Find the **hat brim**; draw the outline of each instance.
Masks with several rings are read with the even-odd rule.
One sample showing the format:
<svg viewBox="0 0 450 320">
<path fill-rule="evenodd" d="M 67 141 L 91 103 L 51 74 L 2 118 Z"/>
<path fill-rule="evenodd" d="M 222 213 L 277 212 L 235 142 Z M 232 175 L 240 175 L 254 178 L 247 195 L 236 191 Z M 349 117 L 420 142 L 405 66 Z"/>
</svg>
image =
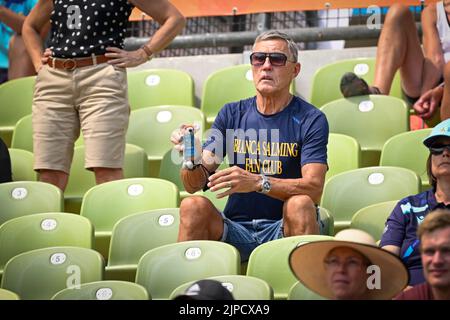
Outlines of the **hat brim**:
<svg viewBox="0 0 450 320">
<path fill-rule="evenodd" d="M 423 144 L 428 148 L 429 148 L 433 145 L 436 140 L 442 137 L 450 137 L 447 135 L 439 134 L 437 135 L 429 136 L 423 140 Z"/>
<path fill-rule="evenodd" d="M 370 260 L 371 264 L 379 267 L 381 280 L 380 285 L 380 289 L 369 289 L 367 299 L 380 300 L 387 300 L 391 299 L 407 286 L 409 279 L 408 273 L 402 261 L 395 255 L 387 251 L 377 247 L 369 245 L 346 241 L 336 240 L 323 240 L 304 244 L 294 249 L 289 256 L 289 261 L 290 267 L 295 276 L 309 289 L 328 299 L 334 299 L 334 296 L 326 281 L 324 260 L 327 254 L 336 247 L 348 247 L 358 251 Z"/>
</svg>

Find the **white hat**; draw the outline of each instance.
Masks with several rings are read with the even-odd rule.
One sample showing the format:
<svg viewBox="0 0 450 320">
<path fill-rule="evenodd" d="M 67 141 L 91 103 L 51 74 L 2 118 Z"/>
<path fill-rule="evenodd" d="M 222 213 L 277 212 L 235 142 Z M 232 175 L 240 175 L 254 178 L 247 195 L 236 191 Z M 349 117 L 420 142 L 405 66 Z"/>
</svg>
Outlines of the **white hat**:
<svg viewBox="0 0 450 320">
<path fill-rule="evenodd" d="M 381 278 L 380 289 L 368 289 L 368 299 L 383 300 L 391 299 L 407 286 L 409 279 L 408 271 L 401 260 L 395 255 L 387 251 L 376 246 L 375 241 L 372 236 L 363 231 L 355 229 L 346 229 L 336 234 L 335 240 L 329 240 L 310 242 L 297 247 L 290 253 L 289 262 L 292 271 L 297 278 L 307 287 L 322 296 L 331 299 L 335 298 L 334 297 L 326 281 L 324 260 L 330 251 L 338 247 L 347 247 L 355 250 L 359 252 L 370 260 L 371 265 L 375 265 L 380 268 Z"/>
</svg>

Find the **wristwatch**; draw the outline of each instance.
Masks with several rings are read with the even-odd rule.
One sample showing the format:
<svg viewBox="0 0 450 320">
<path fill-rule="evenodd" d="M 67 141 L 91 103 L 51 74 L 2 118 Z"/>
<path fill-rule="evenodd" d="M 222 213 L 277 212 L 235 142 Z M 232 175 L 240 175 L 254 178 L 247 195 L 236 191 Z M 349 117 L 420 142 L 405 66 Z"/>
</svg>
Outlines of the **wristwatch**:
<svg viewBox="0 0 450 320">
<path fill-rule="evenodd" d="M 258 192 L 266 194 L 267 193 L 271 190 L 271 184 L 268 177 L 263 174 L 261 174 L 261 190 Z"/>
</svg>

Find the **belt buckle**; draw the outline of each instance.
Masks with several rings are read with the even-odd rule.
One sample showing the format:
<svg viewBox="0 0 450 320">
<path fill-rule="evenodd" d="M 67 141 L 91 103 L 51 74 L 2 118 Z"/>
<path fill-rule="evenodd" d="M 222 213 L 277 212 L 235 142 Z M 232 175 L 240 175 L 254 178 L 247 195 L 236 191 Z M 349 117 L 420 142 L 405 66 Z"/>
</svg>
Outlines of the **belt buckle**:
<svg viewBox="0 0 450 320">
<path fill-rule="evenodd" d="M 77 64 L 75 60 L 70 58 L 69 59 L 65 59 L 63 62 L 63 65 L 62 65 L 65 70 L 72 71 L 77 67 Z"/>
</svg>

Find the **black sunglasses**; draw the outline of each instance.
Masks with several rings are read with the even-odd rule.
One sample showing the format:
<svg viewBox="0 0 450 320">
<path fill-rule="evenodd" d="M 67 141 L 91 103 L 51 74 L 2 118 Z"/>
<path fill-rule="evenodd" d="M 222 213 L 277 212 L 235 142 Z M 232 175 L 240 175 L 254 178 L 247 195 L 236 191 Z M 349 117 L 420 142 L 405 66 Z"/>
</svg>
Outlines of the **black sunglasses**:
<svg viewBox="0 0 450 320">
<path fill-rule="evenodd" d="M 434 155 L 439 155 L 443 153 L 446 148 L 449 153 L 450 151 L 450 144 L 445 144 L 447 145 L 434 145 L 429 148 L 431 154 Z"/>
<path fill-rule="evenodd" d="M 256 66 L 260 66 L 264 64 L 268 56 L 271 65 L 274 66 L 285 66 L 287 61 L 287 57 L 285 54 L 281 53 L 277 53 L 253 52 L 250 56 L 250 61 L 251 65 Z"/>
</svg>

